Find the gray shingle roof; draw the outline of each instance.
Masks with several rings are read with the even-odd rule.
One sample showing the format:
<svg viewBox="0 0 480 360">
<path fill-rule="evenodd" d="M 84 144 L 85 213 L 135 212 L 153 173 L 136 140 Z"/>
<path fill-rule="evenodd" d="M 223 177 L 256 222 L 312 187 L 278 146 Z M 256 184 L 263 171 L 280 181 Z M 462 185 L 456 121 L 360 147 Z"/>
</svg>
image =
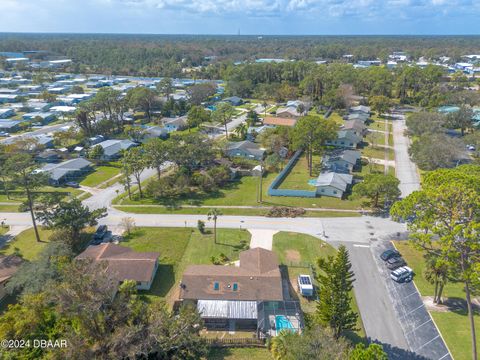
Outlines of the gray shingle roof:
<svg viewBox="0 0 480 360">
<path fill-rule="evenodd" d="M 317 187 L 324 186 L 330 186 L 342 191 L 345 191 L 348 185 L 352 183 L 353 179 L 353 176 L 349 174 L 345 174 L 332 172 L 322 172 L 317 179 L 316 184 Z"/>
</svg>

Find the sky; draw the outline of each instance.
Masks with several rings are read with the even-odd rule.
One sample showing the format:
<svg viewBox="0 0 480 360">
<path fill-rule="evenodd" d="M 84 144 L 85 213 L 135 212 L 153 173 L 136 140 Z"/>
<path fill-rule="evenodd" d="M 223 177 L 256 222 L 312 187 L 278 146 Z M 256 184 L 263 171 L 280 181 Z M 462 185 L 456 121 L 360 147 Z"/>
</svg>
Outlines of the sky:
<svg viewBox="0 0 480 360">
<path fill-rule="evenodd" d="M 0 0 L 0 32 L 58 32 L 81 33 L 138 33 L 161 34 L 235 34 L 239 32 L 243 35 L 333 35 L 358 34 L 362 35 L 379 34 L 480 34 L 480 0 Z"/>
</svg>

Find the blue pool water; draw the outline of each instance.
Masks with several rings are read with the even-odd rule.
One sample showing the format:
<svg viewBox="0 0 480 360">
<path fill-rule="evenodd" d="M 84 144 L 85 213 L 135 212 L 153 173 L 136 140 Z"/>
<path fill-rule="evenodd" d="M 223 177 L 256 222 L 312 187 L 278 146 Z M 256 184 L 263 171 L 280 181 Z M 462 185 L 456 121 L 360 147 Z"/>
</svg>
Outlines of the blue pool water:
<svg viewBox="0 0 480 360">
<path fill-rule="evenodd" d="M 316 186 L 316 184 L 317 180 L 315 179 L 310 179 L 312 180 L 308 180 L 308 184 L 312 186 Z"/>
<path fill-rule="evenodd" d="M 278 315 L 275 317 L 276 329 L 277 334 L 283 329 L 289 329 L 294 330 L 294 328 L 290 321 L 283 315 Z"/>
</svg>

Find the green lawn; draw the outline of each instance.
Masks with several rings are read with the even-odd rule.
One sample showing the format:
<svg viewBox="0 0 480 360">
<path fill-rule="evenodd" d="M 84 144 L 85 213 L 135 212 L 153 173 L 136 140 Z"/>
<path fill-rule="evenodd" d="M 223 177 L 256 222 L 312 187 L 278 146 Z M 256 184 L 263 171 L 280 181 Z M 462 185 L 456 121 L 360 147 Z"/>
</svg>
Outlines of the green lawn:
<svg viewBox="0 0 480 360">
<path fill-rule="evenodd" d="M 369 158 L 373 158 L 382 159 L 382 161 L 385 157 L 385 152 L 387 152 L 389 161 L 390 160 L 394 160 L 394 153 L 393 149 L 389 148 L 383 148 L 379 147 L 375 148 L 370 147 L 366 147 L 366 148 L 361 149 L 362 156 Z"/>
<path fill-rule="evenodd" d="M 191 205 L 200 205 L 213 206 L 217 205 L 250 206 L 257 206 L 257 197 L 258 177 L 246 176 L 213 194 L 203 195 L 194 195 L 189 197 L 189 199 L 179 199 L 169 204 L 163 204 L 175 207 L 181 207 L 182 204 Z M 329 197 L 306 198 L 288 197 L 272 197 L 267 194 L 268 188 L 270 184 L 278 174 L 276 173 L 268 173 L 263 179 L 263 206 L 292 206 L 308 208 L 354 209 L 361 209 L 362 199 L 345 200 Z M 130 200 L 124 193 L 114 200 L 114 204 L 123 205 L 158 204 L 155 200 L 146 198 L 139 200 Z"/>
<path fill-rule="evenodd" d="M 7 225 L 5 226 L 0 226 L 0 236 L 5 235 L 9 230 L 9 226 Z"/>
<path fill-rule="evenodd" d="M 298 275 L 303 274 L 311 274 L 310 264 L 316 268 L 316 262 L 319 257 L 325 258 L 336 253 L 336 251 L 332 246 L 321 240 L 312 236 L 298 233 L 288 232 L 280 232 L 274 235 L 272 249 L 278 255 L 280 263 L 287 266 L 288 271 L 288 275 L 293 286 L 295 288 Z M 305 313 L 314 313 L 316 306 L 316 301 L 299 296 L 302 309 Z M 359 315 L 357 326 L 360 329 L 351 338 L 363 338 L 365 334 L 360 316 Z M 354 297 L 353 296 L 352 308 L 358 312 L 358 308 Z"/>
<path fill-rule="evenodd" d="M 442 334 L 455 360 L 468 360 L 472 359 L 471 348 L 471 341 L 470 324 L 466 312 L 462 313 L 456 312 L 430 312 Z M 475 321 L 475 325 L 477 333 L 477 349 L 480 348 L 480 340 L 478 336 L 478 331 L 480 328 L 480 315 L 478 312 Z"/>
<path fill-rule="evenodd" d="M 25 259 L 30 260 L 36 259 L 38 255 L 43 249 L 48 242 L 48 238 L 52 233 L 52 231 L 40 228 L 39 229 L 41 242 L 36 242 L 34 230 L 35 229 L 31 228 L 22 232 L 16 236 L 14 240 L 8 243 L 0 250 L 0 254 L 7 255 L 17 253 Z"/>
<path fill-rule="evenodd" d="M 318 176 L 318 170 L 316 167 L 321 161 L 320 157 L 316 155 L 313 156 L 313 168 L 312 176 L 310 176 L 308 168 L 308 163 L 306 157 L 302 155 L 292 169 L 288 175 L 280 185 L 279 188 L 282 189 L 303 190 L 307 190 L 311 191 L 316 189 L 314 186 L 308 184 L 308 180 L 316 179 Z"/>
<path fill-rule="evenodd" d="M 95 187 L 119 174 L 121 168 L 114 166 L 103 165 L 101 166 L 96 166 L 93 172 L 87 175 L 80 183 L 81 185 L 91 187 Z"/>
<path fill-rule="evenodd" d="M 207 356 L 206 355 L 206 360 L 271 360 L 273 359 L 268 349 L 264 348 L 211 348 Z"/>
<path fill-rule="evenodd" d="M 217 244 L 214 243 L 212 232 L 209 228 L 203 236 L 198 230 L 189 228 L 155 228 L 139 227 L 124 239 L 119 245 L 130 247 L 136 251 L 148 252 L 155 251 L 160 253 L 159 264 L 159 269 L 156 275 L 151 289 L 144 293 L 152 300 L 162 298 L 175 299 L 178 289 L 175 285 L 179 282 L 185 268 L 191 264 L 212 264 L 211 257 L 224 253 L 231 261 L 238 260 L 238 254 L 242 249 L 242 241 L 249 245 L 251 234 L 245 230 L 223 229 L 217 229 Z"/>
<path fill-rule="evenodd" d="M 455 359 L 458 360 L 464 360 L 471 359 L 471 352 L 470 327 L 466 311 L 457 311 L 445 312 L 429 311 L 434 319 Z M 433 296 L 434 292 L 434 286 L 427 282 L 423 276 L 425 264 L 422 252 L 414 248 L 410 243 L 403 241 L 397 241 L 393 243 L 416 274 L 414 281 L 422 296 Z M 444 297 L 465 299 L 465 294 L 462 288 L 462 284 L 450 282 L 446 284 L 443 293 Z M 480 329 L 480 315 L 477 311 L 475 318 L 476 330 Z M 477 347 L 480 348 L 480 338 L 477 337 Z"/>
<path fill-rule="evenodd" d="M 176 273 L 177 266 L 181 259 L 190 240 L 192 229 L 184 228 L 156 228 L 143 227 L 138 228 L 129 235 L 125 236 L 125 241 L 120 242 L 120 245 L 129 247 L 136 251 L 143 252 L 160 252 L 159 263 L 159 268 L 156 275 L 151 289 L 148 293 L 154 296 L 165 297 L 177 280 Z"/>
<path fill-rule="evenodd" d="M 122 211 L 127 212 L 141 214 L 184 214 L 207 215 L 211 208 L 194 207 L 185 208 L 187 207 L 171 208 L 159 205 L 157 206 L 137 206 L 133 205 L 121 206 L 116 205 L 115 208 Z M 268 210 L 259 208 L 220 208 L 222 214 L 227 215 L 263 216 L 266 216 Z M 308 211 L 301 217 L 358 217 L 362 215 L 358 212 L 350 212 L 330 211 Z"/>
</svg>

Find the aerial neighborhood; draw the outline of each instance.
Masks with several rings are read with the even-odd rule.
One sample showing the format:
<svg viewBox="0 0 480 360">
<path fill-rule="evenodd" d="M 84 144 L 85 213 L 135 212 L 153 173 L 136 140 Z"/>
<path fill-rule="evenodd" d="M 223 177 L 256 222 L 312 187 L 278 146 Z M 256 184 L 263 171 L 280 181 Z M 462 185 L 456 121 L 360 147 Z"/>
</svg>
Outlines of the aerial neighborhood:
<svg viewBox="0 0 480 360">
<path fill-rule="evenodd" d="M 429 39 L 359 38 L 360 44 L 338 39 L 252 37 L 126 37 L 53 35 L 44 37 L 11 33 L 0 47 L 0 339 L 63 340 L 68 347 L 0 348 L 0 358 L 17 359 L 301 359 L 477 359 L 480 253 L 478 234 L 480 215 L 479 162 L 480 130 L 480 69 L 479 40 L 466 38 L 459 44 L 448 38 Z"/>
</svg>

